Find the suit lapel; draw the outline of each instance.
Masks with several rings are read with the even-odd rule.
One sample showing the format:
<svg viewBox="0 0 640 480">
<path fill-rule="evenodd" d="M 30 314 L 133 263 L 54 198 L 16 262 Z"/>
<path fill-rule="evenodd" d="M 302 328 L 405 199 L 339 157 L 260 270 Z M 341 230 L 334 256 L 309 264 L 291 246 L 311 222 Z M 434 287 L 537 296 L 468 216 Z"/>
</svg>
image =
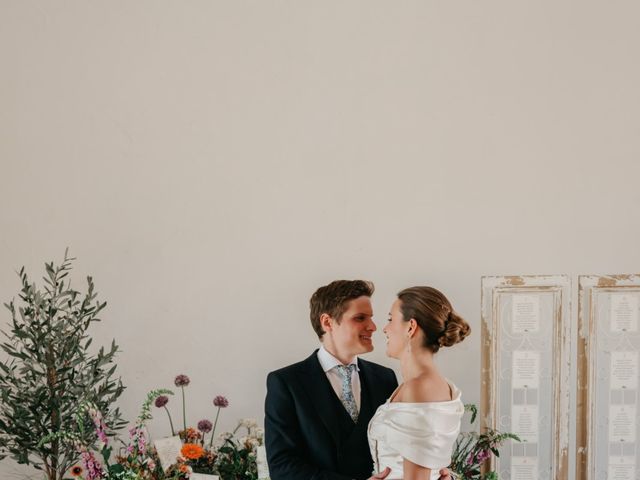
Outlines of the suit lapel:
<svg viewBox="0 0 640 480">
<path fill-rule="evenodd" d="M 339 401 L 330 383 L 317 358 L 317 350 L 305 362 L 305 371 L 302 376 L 301 380 L 305 386 L 311 401 L 320 418 L 333 438 L 338 448 L 340 441 L 340 429 L 339 418 L 335 409 L 336 401 Z"/>
<path fill-rule="evenodd" d="M 371 372 L 366 363 L 359 359 L 358 358 L 359 373 L 361 388 L 360 408 L 359 421 L 361 419 L 367 422 L 372 416 L 375 410 L 379 405 L 375 404 L 375 382 L 372 376 Z"/>
</svg>

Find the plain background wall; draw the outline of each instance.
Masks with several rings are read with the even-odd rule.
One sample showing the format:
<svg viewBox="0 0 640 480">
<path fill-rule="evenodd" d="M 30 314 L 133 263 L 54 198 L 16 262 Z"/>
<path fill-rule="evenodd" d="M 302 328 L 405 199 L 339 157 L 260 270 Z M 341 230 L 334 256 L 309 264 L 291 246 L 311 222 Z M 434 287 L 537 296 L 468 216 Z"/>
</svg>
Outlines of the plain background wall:
<svg viewBox="0 0 640 480">
<path fill-rule="evenodd" d="M 98 346 L 115 337 L 120 346 L 119 369 L 127 389 L 120 401 L 127 418 L 133 419 L 148 389 L 171 386 L 176 373 L 189 374 L 188 398 L 190 423 L 214 414 L 211 398 L 225 393 L 232 404 L 221 416 L 221 430 L 232 429 L 238 417 L 262 417 L 266 373 L 307 356 L 317 343 L 308 321 L 308 299 L 315 288 L 337 278 L 366 278 L 376 282 L 375 317 L 381 330 L 396 292 L 406 286 L 428 283 L 444 291 L 475 331 L 467 341 L 439 355 L 441 369 L 462 388 L 465 402 L 479 402 L 480 276 L 490 274 L 553 274 L 628 273 L 640 271 L 639 177 L 640 129 L 640 4 L 634 1 L 537 2 L 147 1 L 0 1 L 0 295 L 5 302 L 18 295 L 17 269 L 24 264 L 35 279 L 42 275 L 44 261 L 61 260 L 66 245 L 77 258 L 74 285 L 90 273 L 108 307 L 94 333 Z M 383 335 L 379 332 L 369 359 L 393 366 L 385 357 Z M 156 436 L 168 433 L 166 420 L 160 411 L 150 427 Z M 19 473 L 9 462 L 0 464 L 2 479 Z M 180 418 L 177 398 L 171 404 L 176 422 Z M 0 315 L 0 328 L 8 326 L 8 311 Z"/>
</svg>

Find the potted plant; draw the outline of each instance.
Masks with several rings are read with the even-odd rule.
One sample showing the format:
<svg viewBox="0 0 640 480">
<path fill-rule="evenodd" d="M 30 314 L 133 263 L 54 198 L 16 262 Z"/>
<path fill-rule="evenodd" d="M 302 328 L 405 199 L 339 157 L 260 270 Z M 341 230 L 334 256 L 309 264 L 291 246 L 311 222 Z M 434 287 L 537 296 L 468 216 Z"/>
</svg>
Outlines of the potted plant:
<svg viewBox="0 0 640 480">
<path fill-rule="evenodd" d="M 115 377 L 116 366 L 114 360 L 118 347 L 113 340 L 109 348 L 91 349 L 92 339 L 88 331 L 106 305 L 98 300 L 91 277 L 87 277 L 87 291 L 83 294 L 71 287 L 69 277 L 73 260 L 66 251 L 62 265 L 45 264 L 44 286 L 40 287 L 30 280 L 23 266 L 19 273 L 21 288 L 18 301 L 13 300 L 5 305 L 12 314 L 8 329 L 2 332 L 7 339 L 0 346 L 6 359 L 0 360 L 0 460 L 8 456 L 20 463 L 30 465 L 43 472 L 48 480 L 60 480 L 79 457 L 72 439 L 53 436 L 51 441 L 43 444 L 40 440 L 54 433 L 73 429 L 76 421 L 74 417 L 79 404 L 93 404 L 103 413 L 103 421 L 114 430 L 124 425 L 118 408 L 112 407 L 124 388 L 119 378 Z M 87 426 L 80 431 L 82 444 L 93 444 L 97 437 L 90 420 L 86 417 Z"/>
</svg>

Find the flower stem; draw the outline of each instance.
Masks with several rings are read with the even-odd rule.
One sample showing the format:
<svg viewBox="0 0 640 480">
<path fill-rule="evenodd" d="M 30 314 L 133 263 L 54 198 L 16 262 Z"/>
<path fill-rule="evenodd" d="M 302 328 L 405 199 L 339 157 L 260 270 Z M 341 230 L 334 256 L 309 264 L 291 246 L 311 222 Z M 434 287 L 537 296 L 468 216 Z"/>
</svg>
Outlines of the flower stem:
<svg viewBox="0 0 640 480">
<path fill-rule="evenodd" d="M 175 436 L 175 433 L 173 424 L 172 419 L 170 413 L 167 408 L 166 406 L 163 407 L 167 413 L 169 419 L 172 435 L 173 436 Z"/>
<path fill-rule="evenodd" d="M 221 407 L 218 407 L 218 408 L 212 431 L 209 447 L 209 450 L 211 450 L 215 433 L 216 428 L 220 411 Z"/>
<path fill-rule="evenodd" d="M 185 399 L 184 386 L 181 387 L 182 392 L 182 396 L 183 416 L 183 425 L 185 433 L 186 436 L 186 432 L 187 429 L 186 424 L 186 414 Z"/>
</svg>

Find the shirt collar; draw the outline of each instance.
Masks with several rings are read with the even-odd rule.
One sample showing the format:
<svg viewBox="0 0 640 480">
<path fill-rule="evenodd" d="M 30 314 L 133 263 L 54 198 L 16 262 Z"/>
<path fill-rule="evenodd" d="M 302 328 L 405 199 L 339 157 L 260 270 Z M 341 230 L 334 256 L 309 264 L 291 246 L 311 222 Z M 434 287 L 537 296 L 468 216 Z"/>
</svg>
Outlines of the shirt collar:
<svg viewBox="0 0 640 480">
<path fill-rule="evenodd" d="M 317 356 L 322 368 L 325 373 L 339 365 L 342 365 L 342 362 L 341 362 L 325 349 L 324 345 L 320 345 Z M 354 364 L 356 367 L 356 371 L 359 371 L 357 355 L 350 364 Z"/>
</svg>

